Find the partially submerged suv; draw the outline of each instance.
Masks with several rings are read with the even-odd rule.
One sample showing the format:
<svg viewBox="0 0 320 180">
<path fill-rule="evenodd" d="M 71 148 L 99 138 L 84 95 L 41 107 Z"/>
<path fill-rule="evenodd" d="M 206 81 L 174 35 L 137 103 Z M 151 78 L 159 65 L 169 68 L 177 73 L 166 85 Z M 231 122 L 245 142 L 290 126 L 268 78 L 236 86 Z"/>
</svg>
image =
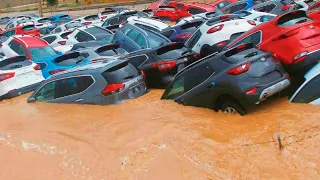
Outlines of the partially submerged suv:
<svg viewBox="0 0 320 180">
<path fill-rule="evenodd" d="M 247 114 L 249 107 L 256 105 L 265 100 L 269 97 L 281 91 L 290 85 L 289 79 L 282 68 L 281 63 L 274 59 L 268 54 L 254 48 L 253 44 L 244 44 L 227 51 L 225 51 L 215 55 L 213 54 L 188 66 L 177 74 L 164 93 L 161 99 L 171 99 L 179 103 L 186 105 L 211 108 L 216 111 L 221 110 L 226 113 L 239 113 L 241 116 Z"/>
<path fill-rule="evenodd" d="M 100 62 L 88 64 L 88 65 L 72 69 L 52 76 L 40 85 L 36 90 L 28 99 L 28 103 L 36 101 L 54 103 L 65 103 L 88 104 L 99 104 L 103 105 L 110 104 L 117 104 L 127 100 L 139 97 L 147 92 L 146 84 L 142 75 L 138 70 L 126 61 L 103 61 L 105 62 Z"/>
</svg>

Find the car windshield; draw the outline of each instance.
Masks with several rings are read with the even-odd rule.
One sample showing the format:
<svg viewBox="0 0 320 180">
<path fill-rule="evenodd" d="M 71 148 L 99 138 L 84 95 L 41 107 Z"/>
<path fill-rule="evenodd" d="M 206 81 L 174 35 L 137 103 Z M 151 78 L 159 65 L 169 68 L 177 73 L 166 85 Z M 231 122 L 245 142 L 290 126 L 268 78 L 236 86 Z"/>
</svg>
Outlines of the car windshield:
<svg viewBox="0 0 320 180">
<path fill-rule="evenodd" d="M 39 47 L 29 48 L 30 54 L 33 60 L 45 58 L 51 57 L 57 55 L 55 51 L 49 46 L 45 46 L 47 47 Z"/>
<path fill-rule="evenodd" d="M 66 24 L 65 27 L 69 29 L 73 28 L 82 27 L 82 24 L 80 23 L 69 23 L 71 24 Z"/>
<path fill-rule="evenodd" d="M 158 35 L 148 32 L 148 39 L 150 48 L 159 47 L 157 46 L 164 45 L 170 43 L 170 41 L 169 40 L 162 37 Z"/>
</svg>

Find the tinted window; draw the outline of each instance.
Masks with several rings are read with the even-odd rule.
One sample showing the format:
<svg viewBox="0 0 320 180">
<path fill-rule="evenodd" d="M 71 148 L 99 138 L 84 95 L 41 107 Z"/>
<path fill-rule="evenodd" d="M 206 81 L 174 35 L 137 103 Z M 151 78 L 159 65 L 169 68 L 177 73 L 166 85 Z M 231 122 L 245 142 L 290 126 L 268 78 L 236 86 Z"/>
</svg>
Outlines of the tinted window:
<svg viewBox="0 0 320 180">
<path fill-rule="evenodd" d="M 21 45 L 20 45 L 18 53 L 20 55 L 26 55 L 24 56 L 28 57 L 28 55 L 25 48 Z"/>
<path fill-rule="evenodd" d="M 193 52 L 184 46 L 183 44 L 173 44 L 175 45 L 171 45 L 163 47 L 158 50 L 157 49 L 156 55 L 162 59 L 167 59 L 169 60 L 176 59 L 182 56 L 187 54 L 188 53 Z"/>
<path fill-rule="evenodd" d="M 17 53 L 19 52 L 20 44 L 13 40 L 10 40 L 12 41 L 8 44 L 11 49 Z"/>
<path fill-rule="evenodd" d="M 64 15 L 60 16 L 60 18 L 69 18 L 69 16 L 67 15 Z"/>
<path fill-rule="evenodd" d="M 44 18 L 37 21 L 40 23 L 43 23 L 51 21 L 47 18 Z"/>
<path fill-rule="evenodd" d="M 181 9 L 185 6 L 182 4 L 176 4 L 176 8 L 179 9 Z"/>
<path fill-rule="evenodd" d="M 243 4 L 238 4 L 230 7 L 226 9 L 225 10 L 226 13 L 232 13 L 245 9 L 248 4 L 246 3 L 241 3 Z"/>
<path fill-rule="evenodd" d="M 40 34 L 45 35 L 49 34 L 50 32 L 50 30 L 46 27 L 42 28 L 39 29 L 40 33 Z"/>
<path fill-rule="evenodd" d="M 142 48 L 146 48 L 147 46 L 146 40 L 143 36 L 143 35 L 139 33 L 139 35 L 137 37 L 135 42 Z"/>
<path fill-rule="evenodd" d="M 241 44 L 253 43 L 254 45 L 258 45 L 260 43 L 261 39 L 261 31 L 258 31 L 246 37 L 238 42 L 231 47 L 233 47 L 237 46 Z"/>
<path fill-rule="evenodd" d="M 152 33 L 148 33 L 148 35 L 147 39 L 149 43 L 149 47 L 151 48 L 158 47 L 158 46 L 168 44 L 170 41 L 158 35 Z"/>
<path fill-rule="evenodd" d="M 47 65 L 46 63 L 40 62 L 38 63 L 37 63 L 40 67 L 41 70 L 45 68 Z"/>
<path fill-rule="evenodd" d="M 75 77 L 59 80 L 57 81 L 57 85 L 58 91 L 56 94 L 56 98 L 60 98 L 63 97 L 80 93 L 87 89 L 90 85 L 94 82 L 91 76 L 82 76 L 80 77 Z"/>
<path fill-rule="evenodd" d="M 307 22 L 312 20 L 308 18 L 305 11 L 298 11 L 295 13 L 289 13 L 282 16 L 278 19 L 278 25 L 282 27 L 292 26 L 297 24 Z"/>
<path fill-rule="evenodd" d="M 99 19 L 98 15 L 90 15 L 92 16 L 87 16 L 83 18 L 88 21 L 97 20 Z"/>
<path fill-rule="evenodd" d="M 251 15 L 253 13 L 251 13 L 247 11 L 241 11 L 238 15 L 241 17 L 243 17 Z"/>
<path fill-rule="evenodd" d="M 15 30 L 10 30 L 12 31 L 8 31 L 4 33 L 2 34 L 7 37 L 11 36 L 15 34 Z"/>
<path fill-rule="evenodd" d="M 73 32 L 65 32 L 67 33 L 63 33 L 60 35 L 63 39 L 67 39 L 67 36 L 71 34 Z"/>
<path fill-rule="evenodd" d="M 91 41 L 89 40 L 94 40 L 94 38 L 87 34 L 83 32 L 79 31 L 75 36 L 75 39 L 80 42 Z"/>
<path fill-rule="evenodd" d="M 131 64 L 127 61 L 112 67 L 102 73 L 102 75 L 108 83 L 109 84 L 114 84 L 123 83 L 129 81 L 134 78 L 138 76 L 139 76 L 139 74 L 136 68 Z M 124 72 L 126 73 L 123 73 Z"/>
<path fill-rule="evenodd" d="M 257 18 L 254 19 L 255 21 L 266 22 L 276 17 L 272 16 L 266 15 L 264 15 L 262 16 L 261 16 Z"/>
<path fill-rule="evenodd" d="M 62 31 L 63 30 L 59 27 L 60 28 L 57 28 L 53 31 L 56 33 L 58 33 Z"/>
<path fill-rule="evenodd" d="M 293 102 L 300 103 L 309 103 L 319 98 L 320 98 L 320 93 L 319 89 L 320 81 L 320 75 L 318 75 L 306 84 L 300 91 L 293 100 Z"/>
<path fill-rule="evenodd" d="M 14 28 L 14 24 L 12 24 L 8 26 L 8 29 Z"/>
<path fill-rule="evenodd" d="M 29 26 L 25 26 L 21 29 L 24 31 L 30 31 L 36 29 L 34 25 L 27 25 Z"/>
<path fill-rule="evenodd" d="M 103 24 L 103 26 L 107 26 L 112 25 L 119 24 L 119 17 L 112 17 L 114 18 L 107 19 Z"/>
<path fill-rule="evenodd" d="M 197 30 L 195 33 L 186 44 L 186 46 L 192 49 L 196 44 L 200 38 L 202 34 L 200 30 Z"/>
<path fill-rule="evenodd" d="M 200 84 L 210 77 L 214 72 L 214 71 L 209 64 L 210 63 L 204 63 L 200 65 L 183 74 L 171 83 L 167 89 L 164 94 L 164 98 L 167 99 L 173 99 L 177 98 Z"/>
<path fill-rule="evenodd" d="M 276 6 L 275 4 L 268 4 L 270 5 L 266 5 L 262 7 L 258 7 L 254 9 L 261 12 L 267 12 L 268 13 L 272 11 Z"/>
<path fill-rule="evenodd" d="M 134 24 L 139 27 L 140 27 L 151 30 L 156 32 L 160 32 L 158 29 L 148 26 L 142 24 L 136 23 Z"/>
<path fill-rule="evenodd" d="M 203 13 L 207 11 L 201 9 L 195 8 L 189 8 L 187 11 L 191 14 L 193 15 Z"/>
<path fill-rule="evenodd" d="M 39 47 L 33 48 L 29 48 L 29 50 L 31 57 L 33 60 L 45 58 L 51 57 L 57 55 L 55 51 L 49 46 L 45 46 L 47 47 Z"/>
<path fill-rule="evenodd" d="M 218 4 L 217 7 L 219 9 L 221 9 L 226 6 L 230 4 L 229 2 L 222 2 Z"/>
<path fill-rule="evenodd" d="M 112 34 L 110 32 L 102 28 L 94 27 L 90 28 L 88 28 L 83 31 L 85 31 L 93 35 L 98 34 L 107 34 L 105 35 Z"/>
<path fill-rule="evenodd" d="M 138 67 L 144 62 L 149 58 L 145 55 L 138 55 L 136 56 L 128 57 L 130 63 L 134 66 L 138 68 Z"/>
<path fill-rule="evenodd" d="M 163 35 L 168 38 L 172 36 L 171 35 L 176 31 L 172 29 L 170 30 L 168 30 L 161 33 Z"/>
<path fill-rule="evenodd" d="M 133 31 L 128 32 L 127 36 L 134 41 L 137 37 L 139 34 L 139 32 L 135 30 L 131 30 Z"/>
<path fill-rule="evenodd" d="M 66 24 L 65 27 L 69 29 L 74 28 L 80 27 L 84 26 L 80 23 L 68 23 L 70 24 Z"/>
<path fill-rule="evenodd" d="M 52 82 L 50 83 L 49 83 L 44 86 L 36 93 L 34 97 L 36 100 L 37 101 L 43 102 L 44 101 L 48 101 L 54 99 L 55 97 L 56 82 Z"/>
</svg>

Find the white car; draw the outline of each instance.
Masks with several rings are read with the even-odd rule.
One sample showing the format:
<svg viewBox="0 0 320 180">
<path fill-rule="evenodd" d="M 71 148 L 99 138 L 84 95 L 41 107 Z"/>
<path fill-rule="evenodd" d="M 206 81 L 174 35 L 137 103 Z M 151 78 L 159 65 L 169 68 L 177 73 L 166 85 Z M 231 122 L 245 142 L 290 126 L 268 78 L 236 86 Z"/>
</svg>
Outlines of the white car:
<svg viewBox="0 0 320 180">
<path fill-rule="evenodd" d="M 270 20 L 276 17 L 277 15 L 269 13 L 261 12 L 253 10 L 248 11 L 244 10 L 243 10 L 241 11 L 240 11 L 238 15 L 243 18 L 248 20 L 252 20 L 256 22 L 258 24 L 269 21 Z"/>
<path fill-rule="evenodd" d="M 100 19 L 101 20 L 114 16 L 119 13 L 113 10 L 106 10 L 100 13 L 98 13 L 98 15 Z"/>
<path fill-rule="evenodd" d="M 46 36 L 42 37 L 42 39 L 46 41 L 54 50 L 64 53 L 72 48 L 72 45 L 66 45 L 67 37 L 69 35 L 73 32 L 71 31 L 67 31 L 69 32 L 65 32 L 54 34 L 50 34 Z"/>
<path fill-rule="evenodd" d="M 58 26 L 49 33 L 52 34 L 59 33 L 63 32 L 72 31 L 76 29 L 77 28 L 84 26 L 82 23 L 76 22 L 68 22 L 70 23 L 66 23 Z"/>
<path fill-rule="evenodd" d="M 152 30 L 156 32 L 161 32 L 169 27 L 169 25 L 159 20 L 155 19 L 147 18 L 136 16 L 132 16 L 127 19 L 127 23 L 140 27 Z"/>
<path fill-rule="evenodd" d="M 0 100 L 11 98 L 35 90 L 40 83 L 44 80 L 39 65 L 29 60 L 24 56 L 16 56 L 10 58 L 1 60 L 0 63 Z"/>
<path fill-rule="evenodd" d="M 209 20 L 201 25 L 193 34 L 188 40 L 185 44 L 187 47 L 198 53 L 202 56 L 200 52 L 209 48 L 212 53 L 221 51 L 230 40 L 232 40 L 240 35 L 245 32 L 256 26 L 255 21 L 243 19 L 237 15 L 226 14 L 224 15 L 218 16 Z"/>
<path fill-rule="evenodd" d="M 33 20 L 23 18 L 21 19 L 17 19 L 6 24 L 5 29 L 9 29 L 14 28 L 18 26 L 22 26 L 34 24 L 32 21 Z"/>
<path fill-rule="evenodd" d="M 83 24 L 84 25 L 92 25 L 99 24 L 103 23 L 98 15 L 86 15 L 88 16 L 81 17 L 74 20 L 71 22 L 78 22 Z"/>
<path fill-rule="evenodd" d="M 72 45 L 80 42 L 93 41 L 97 41 L 104 42 L 107 44 L 111 43 L 112 37 L 113 37 L 113 33 L 110 31 L 106 29 L 92 25 L 88 26 L 86 26 L 78 28 L 72 32 L 72 33 L 67 36 L 68 39 L 67 40 L 66 45 Z"/>
<path fill-rule="evenodd" d="M 211 12 L 207 12 L 193 15 L 194 16 L 190 16 L 188 17 L 182 18 L 178 21 L 176 25 L 181 25 L 191 21 L 198 20 L 209 20 L 211 18 L 215 18 L 213 17 L 219 16 L 224 14 L 221 10 L 217 9 Z"/>
</svg>

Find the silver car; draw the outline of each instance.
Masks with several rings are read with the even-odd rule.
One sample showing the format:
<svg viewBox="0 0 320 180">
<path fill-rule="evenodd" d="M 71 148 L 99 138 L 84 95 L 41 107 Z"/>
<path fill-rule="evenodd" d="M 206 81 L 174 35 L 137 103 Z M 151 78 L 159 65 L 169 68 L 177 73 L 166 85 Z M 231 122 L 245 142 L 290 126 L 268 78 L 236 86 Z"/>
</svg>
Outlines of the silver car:
<svg viewBox="0 0 320 180">
<path fill-rule="evenodd" d="M 130 99 L 136 98 L 146 93 L 147 91 L 145 80 L 140 71 L 139 71 L 127 61 L 104 61 L 89 64 L 85 66 L 78 67 L 67 71 L 55 74 L 42 83 L 28 99 L 29 103 L 38 101 L 42 102 L 57 103 L 95 104 L 117 104 Z"/>
</svg>

